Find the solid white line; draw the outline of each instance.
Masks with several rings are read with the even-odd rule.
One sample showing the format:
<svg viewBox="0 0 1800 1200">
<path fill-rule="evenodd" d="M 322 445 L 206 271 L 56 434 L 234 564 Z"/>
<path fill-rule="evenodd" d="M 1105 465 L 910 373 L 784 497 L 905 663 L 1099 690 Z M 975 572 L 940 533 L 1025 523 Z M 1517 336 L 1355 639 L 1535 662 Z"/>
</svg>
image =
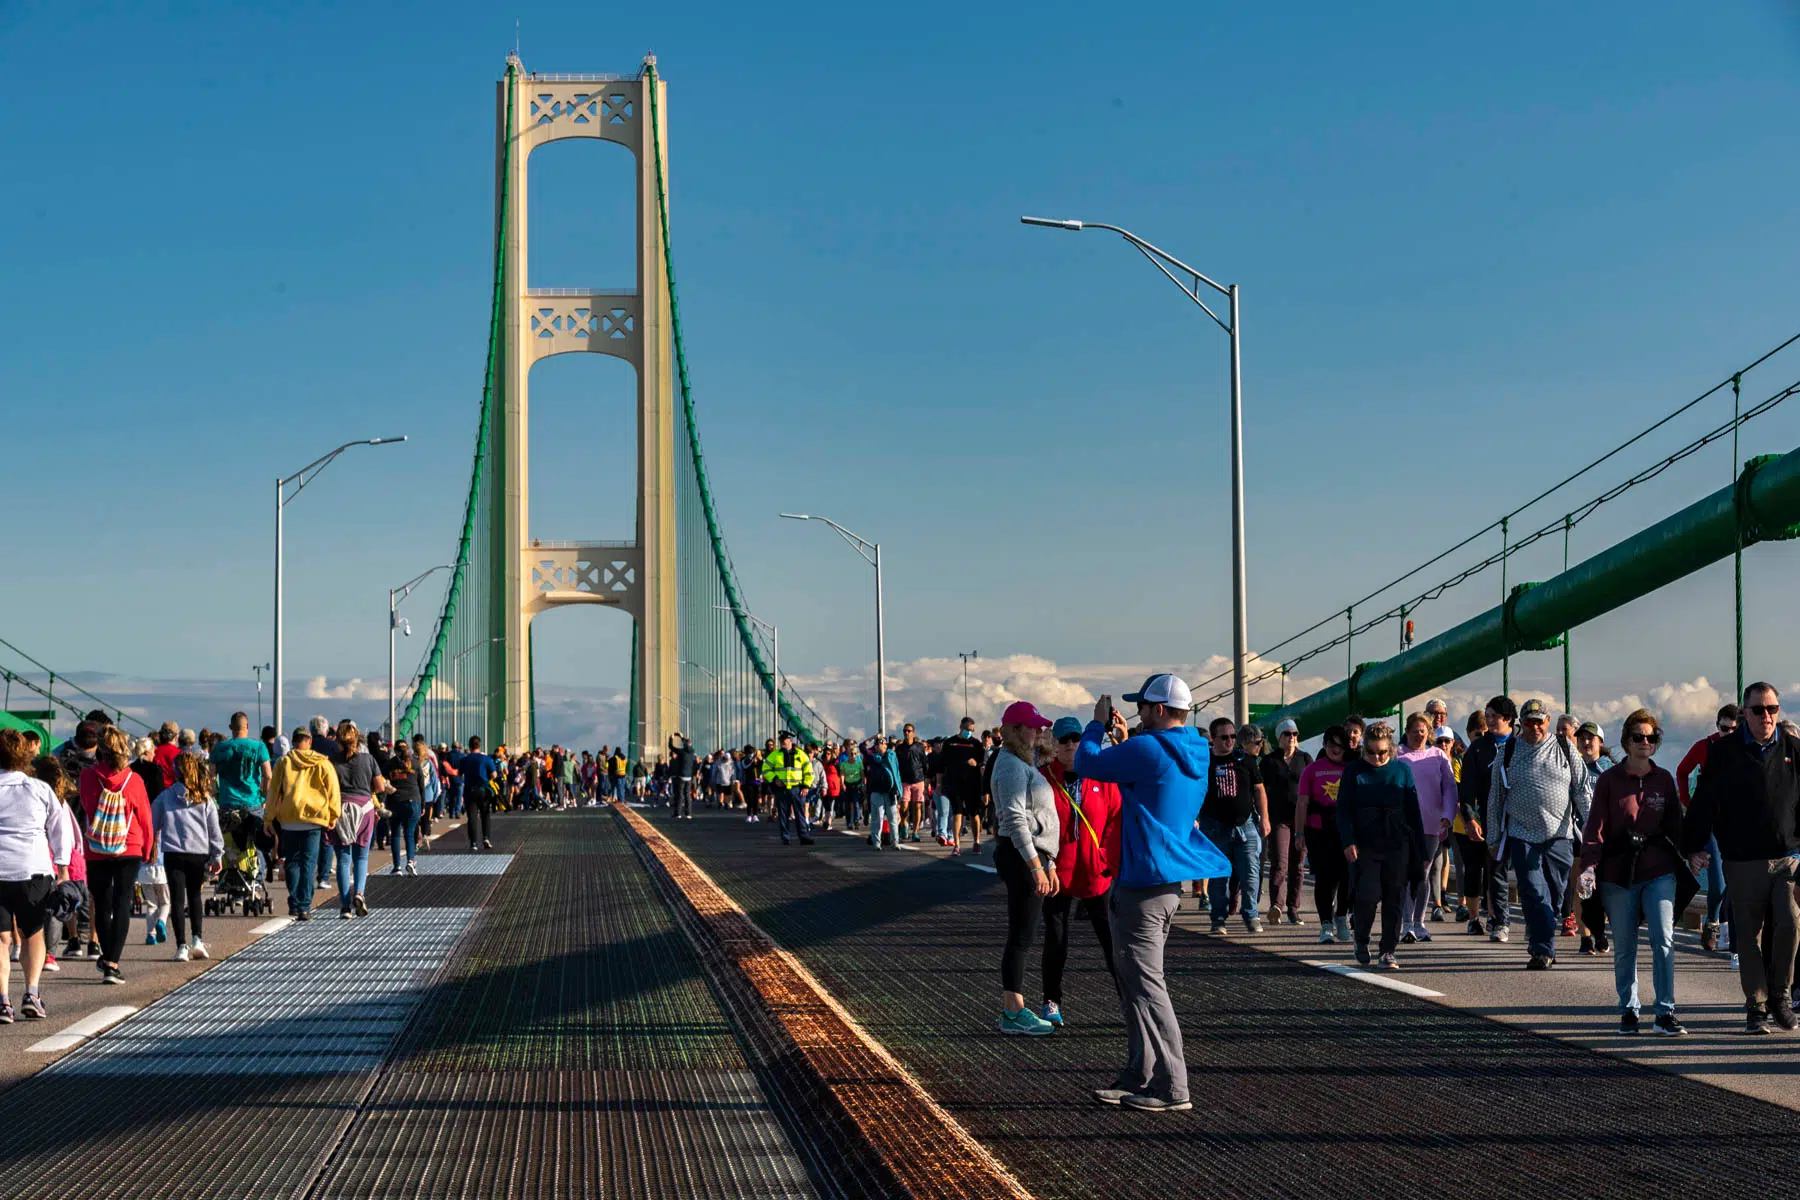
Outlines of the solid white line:
<svg viewBox="0 0 1800 1200">
<path fill-rule="evenodd" d="M 1434 999 L 1443 997 L 1444 993 L 1375 974 L 1345 964 L 1312 960 L 1302 960 L 1302 964 L 1375 986 L 1421 998 Z"/>
<path fill-rule="evenodd" d="M 103 1007 L 66 1027 L 61 1033 L 65 1036 L 89 1037 L 99 1033 L 138 1011 L 137 1007 L 120 1005 Z"/>
<path fill-rule="evenodd" d="M 79 1035 L 60 1034 L 45 1038 L 26 1047 L 25 1053 L 54 1053 L 72 1049 L 86 1039 Z"/>
<path fill-rule="evenodd" d="M 293 917 L 281 917 L 262 923 L 247 930 L 251 935 L 256 936 L 274 933 L 295 922 Z"/>
<path fill-rule="evenodd" d="M 979 863 L 969 862 L 962 864 L 968 867 L 991 874 L 997 874 L 997 868 Z"/>
</svg>

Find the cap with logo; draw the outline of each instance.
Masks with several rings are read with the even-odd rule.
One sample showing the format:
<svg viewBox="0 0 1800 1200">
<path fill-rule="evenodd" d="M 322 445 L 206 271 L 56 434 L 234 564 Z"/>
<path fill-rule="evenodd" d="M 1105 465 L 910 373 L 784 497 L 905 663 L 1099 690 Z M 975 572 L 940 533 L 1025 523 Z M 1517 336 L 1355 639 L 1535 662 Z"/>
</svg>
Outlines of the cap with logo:
<svg viewBox="0 0 1800 1200">
<path fill-rule="evenodd" d="M 1520 721 L 1548 719 L 1547 709 L 1542 700 L 1534 698 L 1526 701 L 1519 709 L 1519 717 Z"/>
<path fill-rule="evenodd" d="M 1580 723 L 1577 729 L 1577 735 L 1591 735 L 1604 741 L 1605 736 L 1602 728 L 1597 722 L 1591 720 Z"/>
<path fill-rule="evenodd" d="M 1161 673 L 1149 676 L 1138 691 L 1124 694 L 1121 699 L 1132 704 L 1153 703 L 1183 709 L 1191 709 L 1193 701 L 1190 688 L 1182 679 L 1171 673 Z"/>
<path fill-rule="evenodd" d="M 1002 715 L 1001 724 L 1006 725 L 1020 725 L 1033 729 L 1043 729 L 1052 727 L 1052 722 L 1041 714 L 1034 705 L 1026 701 L 1017 701 L 1008 706 Z"/>
</svg>

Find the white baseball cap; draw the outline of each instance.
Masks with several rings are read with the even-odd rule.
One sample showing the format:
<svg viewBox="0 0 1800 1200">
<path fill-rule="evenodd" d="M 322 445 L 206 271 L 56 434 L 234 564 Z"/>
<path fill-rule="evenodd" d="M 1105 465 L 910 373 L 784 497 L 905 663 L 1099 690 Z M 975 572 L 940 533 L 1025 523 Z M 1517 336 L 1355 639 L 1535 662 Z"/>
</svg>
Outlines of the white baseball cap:
<svg viewBox="0 0 1800 1200">
<path fill-rule="evenodd" d="M 1190 688 L 1182 679 L 1171 673 L 1161 673 L 1150 676 L 1136 692 L 1123 694 L 1122 699 L 1130 703 L 1154 703 L 1182 709 L 1191 709 L 1193 701 Z"/>
</svg>

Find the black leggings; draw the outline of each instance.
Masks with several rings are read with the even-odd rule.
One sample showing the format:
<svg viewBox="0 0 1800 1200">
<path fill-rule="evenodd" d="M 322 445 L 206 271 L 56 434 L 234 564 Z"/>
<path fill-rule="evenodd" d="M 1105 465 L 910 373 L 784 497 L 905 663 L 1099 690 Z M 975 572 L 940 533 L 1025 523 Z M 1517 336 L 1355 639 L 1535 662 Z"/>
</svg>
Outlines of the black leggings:
<svg viewBox="0 0 1800 1200">
<path fill-rule="evenodd" d="M 1455 833 L 1454 836 L 1461 855 L 1462 869 L 1461 890 L 1466 902 L 1477 901 L 1485 895 L 1485 880 L 1487 871 L 1488 851 L 1484 842 L 1465 833 Z"/>
<path fill-rule="evenodd" d="M 481 842 L 488 840 L 492 800 L 492 793 L 484 786 L 476 785 L 465 798 L 465 812 L 467 820 L 467 829 L 471 849 L 477 848 Z"/>
<path fill-rule="evenodd" d="M 1335 825 L 1335 812 L 1324 814 L 1325 826 L 1320 829 L 1308 829 L 1304 835 L 1315 882 L 1314 894 L 1317 912 L 1321 922 L 1330 922 L 1337 916 L 1348 918 L 1351 912 L 1348 865 L 1345 860 L 1341 841 Z"/>
<path fill-rule="evenodd" d="M 1002 990 L 1023 994 L 1026 956 L 1031 947 L 1044 901 L 1036 892 L 1034 873 L 1019 854 L 1010 839 L 1000 839 L 996 845 L 994 866 L 1007 889 L 1007 936 L 1001 959 Z"/>
<path fill-rule="evenodd" d="M 1106 895 L 1078 901 L 1071 891 L 1059 891 L 1056 895 L 1042 901 L 1045 942 L 1042 965 L 1043 999 L 1061 1004 L 1063 975 L 1068 953 L 1071 911 L 1078 903 L 1092 925 L 1103 954 L 1109 975 L 1113 977 L 1117 987 Z"/>
<path fill-rule="evenodd" d="M 141 859 L 135 856 L 93 857 L 88 860 L 89 886 L 92 895 L 94 931 L 101 950 L 101 961 L 118 964 L 130 930 L 133 891 Z"/>
<path fill-rule="evenodd" d="M 191 917 L 194 939 L 202 939 L 203 910 L 202 889 L 207 873 L 208 858 L 202 854 L 165 851 L 163 857 L 169 890 L 175 940 L 178 946 L 188 946 L 187 925 Z"/>
</svg>

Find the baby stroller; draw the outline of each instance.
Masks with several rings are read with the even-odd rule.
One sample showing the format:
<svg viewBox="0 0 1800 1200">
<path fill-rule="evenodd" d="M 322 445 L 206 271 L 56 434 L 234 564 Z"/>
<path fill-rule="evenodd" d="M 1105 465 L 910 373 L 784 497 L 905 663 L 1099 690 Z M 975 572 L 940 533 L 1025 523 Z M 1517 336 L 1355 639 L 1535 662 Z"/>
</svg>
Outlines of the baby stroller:
<svg viewBox="0 0 1800 1200">
<path fill-rule="evenodd" d="M 259 866 L 259 848 L 266 851 L 274 845 L 264 832 L 262 818 L 250 810 L 230 809 L 220 814 L 225 850 L 222 869 L 215 882 L 213 896 L 204 901 L 206 915 L 216 916 L 236 910 L 248 917 L 271 912 L 273 906 L 261 877 Z"/>
</svg>

